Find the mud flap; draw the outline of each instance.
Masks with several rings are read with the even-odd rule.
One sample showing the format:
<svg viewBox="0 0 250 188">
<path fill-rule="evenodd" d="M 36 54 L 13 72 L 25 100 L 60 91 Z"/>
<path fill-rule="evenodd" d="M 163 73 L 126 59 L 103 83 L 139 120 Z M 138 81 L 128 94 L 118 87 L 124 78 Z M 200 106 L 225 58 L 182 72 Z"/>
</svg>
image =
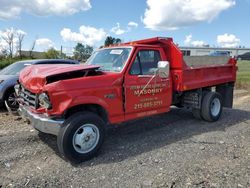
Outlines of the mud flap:
<svg viewBox="0 0 250 188">
<path fill-rule="evenodd" d="M 216 86 L 216 92 L 220 93 L 222 97 L 223 101 L 222 102 L 223 107 L 232 108 L 233 106 L 233 97 L 234 87 L 234 83 L 229 83 L 225 84 Z"/>
</svg>

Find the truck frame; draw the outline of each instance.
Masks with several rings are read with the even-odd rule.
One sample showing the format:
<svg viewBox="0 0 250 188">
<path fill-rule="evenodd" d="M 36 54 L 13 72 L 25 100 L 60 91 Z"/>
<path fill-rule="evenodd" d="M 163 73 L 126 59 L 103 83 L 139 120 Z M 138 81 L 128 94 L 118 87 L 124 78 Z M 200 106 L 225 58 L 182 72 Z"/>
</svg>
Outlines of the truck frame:
<svg viewBox="0 0 250 188">
<path fill-rule="evenodd" d="M 44 66 L 28 67 L 20 73 L 19 84 L 15 88 L 19 103 L 19 114 L 30 121 L 34 128 L 41 132 L 56 135 L 58 148 L 62 156 L 69 161 L 76 163 L 90 159 L 97 154 L 104 140 L 107 125 L 119 124 L 123 122 L 152 115 L 168 112 L 172 106 L 190 108 L 195 118 L 211 122 L 216 121 L 220 118 L 223 107 L 232 108 L 234 84 L 236 79 L 237 63 L 236 58 L 207 56 L 201 57 L 184 57 L 178 47 L 174 43 L 172 38 L 156 37 L 153 38 L 125 43 L 100 49 L 93 54 L 85 65 L 59 67 L 55 66 Z"/>
</svg>

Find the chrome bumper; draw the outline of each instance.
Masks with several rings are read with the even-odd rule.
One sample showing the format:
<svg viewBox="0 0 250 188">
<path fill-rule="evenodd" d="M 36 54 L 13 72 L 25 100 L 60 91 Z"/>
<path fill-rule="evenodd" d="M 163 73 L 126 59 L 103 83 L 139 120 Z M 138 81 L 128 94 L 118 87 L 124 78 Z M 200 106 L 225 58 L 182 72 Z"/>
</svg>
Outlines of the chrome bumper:
<svg viewBox="0 0 250 188">
<path fill-rule="evenodd" d="M 39 131 L 42 132 L 55 135 L 58 135 L 60 128 L 64 122 L 64 120 L 53 120 L 46 116 L 41 114 L 35 114 L 26 109 L 24 106 L 20 105 L 19 109 L 18 110 L 19 115 L 24 119 L 30 121 L 32 126 Z"/>
</svg>

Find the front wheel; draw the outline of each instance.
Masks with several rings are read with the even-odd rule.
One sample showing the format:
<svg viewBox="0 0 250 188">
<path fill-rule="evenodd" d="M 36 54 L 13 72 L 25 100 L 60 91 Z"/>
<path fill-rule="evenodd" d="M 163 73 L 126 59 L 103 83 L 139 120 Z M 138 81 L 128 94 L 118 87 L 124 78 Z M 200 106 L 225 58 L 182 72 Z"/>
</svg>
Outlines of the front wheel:
<svg viewBox="0 0 250 188">
<path fill-rule="evenodd" d="M 222 98 L 220 94 L 216 92 L 208 92 L 203 98 L 202 102 L 201 111 L 202 118 L 207 121 L 213 122 L 218 120 L 220 118 L 222 111 Z"/>
<path fill-rule="evenodd" d="M 100 117 L 95 114 L 91 112 L 80 112 L 75 114 L 68 118 L 59 132 L 57 139 L 57 143 L 60 153 L 67 159 L 72 162 L 77 163 L 85 161 L 95 156 L 98 152 L 104 140 L 105 130 L 104 125 L 105 125 L 103 121 Z"/>
</svg>

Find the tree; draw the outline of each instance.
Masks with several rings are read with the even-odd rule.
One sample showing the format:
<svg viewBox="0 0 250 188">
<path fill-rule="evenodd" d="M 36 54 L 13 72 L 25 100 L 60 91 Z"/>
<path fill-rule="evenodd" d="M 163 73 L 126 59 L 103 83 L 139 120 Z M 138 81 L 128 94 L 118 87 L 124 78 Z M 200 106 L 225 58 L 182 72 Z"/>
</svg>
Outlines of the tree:
<svg viewBox="0 0 250 188">
<path fill-rule="evenodd" d="M 93 47 L 92 47 L 88 45 L 86 45 L 86 46 L 81 43 L 77 43 L 77 44 L 74 49 L 74 58 L 78 60 L 84 61 L 88 59 L 91 55 L 93 51 Z"/>
<path fill-rule="evenodd" d="M 47 59 L 55 59 L 59 58 L 60 54 L 58 51 L 53 48 L 49 48 L 51 49 L 47 50 L 47 52 L 44 52 L 44 57 Z"/>
<path fill-rule="evenodd" d="M 22 58 L 22 54 L 21 53 L 22 49 L 22 45 L 24 38 L 26 34 L 26 33 L 20 30 L 19 30 L 16 32 L 18 45 L 17 46 L 17 50 L 19 54 L 19 57 Z"/>
<path fill-rule="evenodd" d="M 14 43 L 14 39 L 16 32 L 14 28 L 9 28 L 11 29 L 6 29 L 5 32 L 4 31 L 1 37 L 3 41 L 4 40 L 7 44 L 8 45 L 9 57 L 11 58 L 13 57 Z"/>
<path fill-rule="evenodd" d="M 117 38 L 114 38 L 110 36 L 107 36 L 107 38 L 105 40 L 104 46 L 109 46 L 115 44 L 120 44 L 121 43 L 121 39 Z"/>
<path fill-rule="evenodd" d="M 0 60 L 3 59 L 5 59 L 8 55 L 8 54 L 7 50 L 3 48 L 4 49 L 0 49 Z"/>
<path fill-rule="evenodd" d="M 29 53 L 30 58 L 32 58 L 32 53 L 34 50 L 36 43 L 36 38 L 32 43 Z"/>
</svg>

